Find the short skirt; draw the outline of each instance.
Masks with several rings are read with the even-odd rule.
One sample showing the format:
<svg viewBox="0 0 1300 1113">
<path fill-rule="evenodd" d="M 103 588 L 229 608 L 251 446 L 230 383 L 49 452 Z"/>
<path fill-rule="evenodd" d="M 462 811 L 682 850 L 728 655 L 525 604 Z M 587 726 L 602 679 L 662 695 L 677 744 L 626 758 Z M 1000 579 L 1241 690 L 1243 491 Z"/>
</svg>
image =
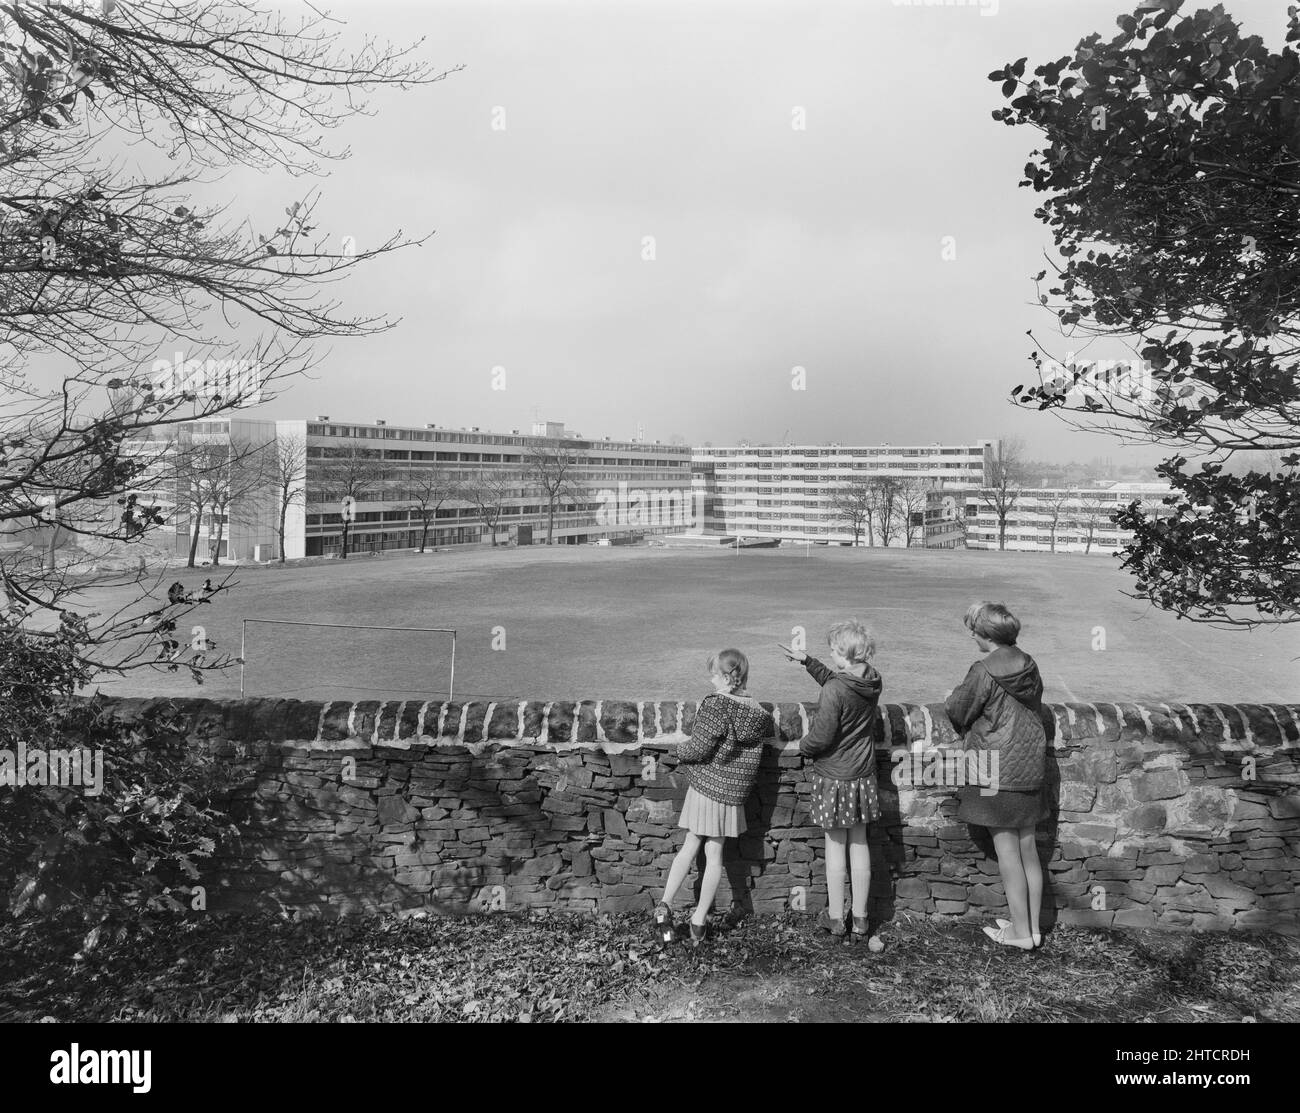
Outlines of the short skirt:
<svg viewBox="0 0 1300 1113">
<path fill-rule="evenodd" d="M 681 811 L 678 825 L 700 837 L 737 837 L 747 829 L 743 809 L 737 805 L 721 803 L 699 792 L 693 787 L 688 787 Z"/>
<path fill-rule="evenodd" d="M 956 818 L 964 823 L 991 828 L 1011 828 L 1020 829 L 1036 826 L 1050 815 L 1045 790 L 1023 791 L 1001 789 L 990 795 L 981 795 L 979 785 L 966 785 L 959 790 Z"/>
<path fill-rule="evenodd" d="M 874 822 L 880 818 L 880 807 L 875 777 L 871 776 L 845 780 L 839 780 L 814 774 L 811 781 L 811 819 L 824 829 L 841 829 Z"/>
</svg>

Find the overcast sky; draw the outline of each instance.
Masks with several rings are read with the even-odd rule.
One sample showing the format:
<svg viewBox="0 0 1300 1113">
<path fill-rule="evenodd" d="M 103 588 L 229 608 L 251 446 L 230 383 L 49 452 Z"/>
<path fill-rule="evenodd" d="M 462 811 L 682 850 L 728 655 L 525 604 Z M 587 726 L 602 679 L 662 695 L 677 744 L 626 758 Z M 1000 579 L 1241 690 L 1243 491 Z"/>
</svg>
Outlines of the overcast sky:
<svg viewBox="0 0 1300 1113">
<path fill-rule="evenodd" d="M 425 245 L 375 262 L 337 290 L 349 309 L 405 318 L 390 335 L 336 344 L 318 375 L 253 413 L 519 428 L 541 416 L 594 436 L 684 437 L 691 442 L 955 442 L 1016 434 L 1043 460 L 1131 455 L 1109 437 L 1073 433 L 1057 419 L 1012 408 L 1007 392 L 1030 376 L 1028 327 L 1052 340 L 1054 317 L 1030 303 L 1049 234 L 1031 215 L 1038 197 L 1016 185 L 1037 133 L 993 123 L 990 112 L 1004 103 L 986 73 L 1025 54 L 1033 65 L 1068 54 L 1086 33 L 1113 34 L 1121 0 L 999 0 L 995 16 L 974 7 L 897 6 L 890 1 L 769 3 L 461 3 L 367 0 L 330 9 L 357 28 L 401 42 L 425 36 L 427 56 L 440 68 L 467 67 L 436 86 L 374 98 L 376 114 L 334 134 L 355 151 L 324 183 L 323 225 L 369 246 L 394 231 L 437 234 Z M 286 177 L 233 173 L 224 187 L 264 227 L 303 187 Z M 1228 10 L 1277 49 L 1285 20 L 1282 0 L 1228 0 Z M 791 367 L 806 367 L 807 390 L 791 391 Z M 955 237 L 956 260 L 942 260 L 944 236 Z M 505 391 L 491 389 L 495 366 L 505 367 Z M 655 260 L 642 259 L 645 236 L 654 236 Z M 806 131 L 791 127 L 796 107 L 806 114 Z M 492 129 L 496 108 L 504 109 L 505 130 Z"/>
</svg>

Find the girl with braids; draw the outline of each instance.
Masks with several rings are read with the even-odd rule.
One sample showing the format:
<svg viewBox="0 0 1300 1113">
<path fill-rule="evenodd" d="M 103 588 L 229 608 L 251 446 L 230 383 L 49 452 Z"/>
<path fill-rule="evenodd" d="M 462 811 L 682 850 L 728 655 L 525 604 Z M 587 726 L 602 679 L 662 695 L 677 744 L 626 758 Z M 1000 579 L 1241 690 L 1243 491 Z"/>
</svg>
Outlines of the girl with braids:
<svg viewBox="0 0 1300 1113">
<path fill-rule="evenodd" d="M 746 691 L 749 666 L 746 656 L 737 649 L 726 649 L 710 658 L 707 666 L 716 692 L 700 702 L 690 739 L 678 748 L 679 765 L 689 782 L 678 825 L 688 832 L 670 870 L 662 899 L 655 909 L 654 920 L 661 939 L 668 941 L 675 937 L 671 905 L 703 842 L 706 860 L 698 904 L 690 920 L 691 945 L 698 946 L 706 937 L 706 922 L 721 878 L 724 841 L 745 831 L 744 806 L 757 777 L 764 739 L 775 733 L 771 717 Z"/>
</svg>

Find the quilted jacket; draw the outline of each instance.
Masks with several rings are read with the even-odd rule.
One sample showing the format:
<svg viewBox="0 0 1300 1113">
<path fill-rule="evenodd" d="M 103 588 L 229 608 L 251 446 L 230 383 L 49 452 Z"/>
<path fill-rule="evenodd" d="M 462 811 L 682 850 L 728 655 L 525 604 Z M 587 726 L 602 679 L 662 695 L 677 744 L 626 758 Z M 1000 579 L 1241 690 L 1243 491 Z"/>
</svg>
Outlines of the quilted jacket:
<svg viewBox="0 0 1300 1113">
<path fill-rule="evenodd" d="M 814 772 L 830 779 L 849 780 L 871 775 L 875 769 L 874 736 L 883 681 L 880 674 L 870 665 L 862 678 L 846 672 L 835 671 L 809 655 L 804 662 L 805 669 L 822 687 L 809 732 L 800 742 L 800 753 L 814 758 Z"/>
<path fill-rule="evenodd" d="M 690 785 L 703 795 L 724 804 L 743 805 L 756 780 L 765 739 L 774 734 L 774 724 L 770 715 L 751 697 L 717 693 L 708 696 L 699 703 L 691 738 L 677 748 L 678 761 Z"/>
<path fill-rule="evenodd" d="M 1046 734 L 1040 715 L 1043 686 L 1036 662 L 1018 648 L 1002 646 L 971 666 L 966 677 L 947 699 L 945 710 L 956 731 L 963 736 L 965 749 L 998 750 L 998 772 L 1000 787 L 1012 791 L 1035 791 L 1041 788 L 1045 778 Z"/>
</svg>

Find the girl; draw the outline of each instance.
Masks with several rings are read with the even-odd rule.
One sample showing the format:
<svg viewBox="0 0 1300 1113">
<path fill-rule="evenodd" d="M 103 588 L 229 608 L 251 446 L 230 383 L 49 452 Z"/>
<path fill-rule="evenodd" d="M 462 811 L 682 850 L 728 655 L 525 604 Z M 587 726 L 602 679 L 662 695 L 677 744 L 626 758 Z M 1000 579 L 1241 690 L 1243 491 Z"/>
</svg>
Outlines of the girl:
<svg viewBox="0 0 1300 1113">
<path fill-rule="evenodd" d="M 813 818 L 825 829 L 828 906 L 817 922 L 834 937 L 842 939 L 847 931 L 843 917 L 846 855 L 852 872 L 852 942 L 868 941 L 871 951 L 883 951 L 883 942 L 868 921 L 867 909 L 871 872 L 867 825 L 880 818 L 873 742 L 883 678 L 869 663 L 876 649 L 871 632 L 855 619 L 834 624 L 827 634 L 834 671 L 805 653 L 783 645 L 787 659 L 802 664 L 822 687 L 810 731 L 800 742 L 800 753 L 814 758 L 811 805 Z"/>
<path fill-rule="evenodd" d="M 963 620 L 985 659 L 972 665 L 964 681 L 949 695 L 944 708 L 957 733 L 964 736 L 964 748 L 996 751 L 997 788 L 992 795 L 983 795 L 979 785 L 968 784 L 959 791 L 958 820 L 990 828 L 1011 918 L 983 929 L 995 943 L 1030 950 L 1041 945 L 1040 920 L 1043 880 L 1035 839 L 1035 826 L 1049 814 L 1042 790 L 1045 782 L 1046 734 L 1040 714 L 1043 685 L 1035 660 L 1015 647 L 1021 624 L 1001 603 L 981 602 L 970 606 Z"/>
<path fill-rule="evenodd" d="M 707 666 L 716 692 L 700 702 L 690 739 L 678 748 L 678 758 L 689 783 L 678 824 L 689 832 L 671 867 L 661 901 L 655 909 L 654 922 L 662 940 L 674 939 L 671 905 L 704 841 L 706 864 L 701 883 L 700 900 L 690 920 L 691 945 L 698 946 L 706 936 L 706 920 L 720 882 L 724 841 L 745 831 L 744 805 L 757 777 L 764 739 L 773 733 L 772 719 L 746 691 L 749 663 L 741 651 L 727 648 L 709 659 Z"/>
</svg>

